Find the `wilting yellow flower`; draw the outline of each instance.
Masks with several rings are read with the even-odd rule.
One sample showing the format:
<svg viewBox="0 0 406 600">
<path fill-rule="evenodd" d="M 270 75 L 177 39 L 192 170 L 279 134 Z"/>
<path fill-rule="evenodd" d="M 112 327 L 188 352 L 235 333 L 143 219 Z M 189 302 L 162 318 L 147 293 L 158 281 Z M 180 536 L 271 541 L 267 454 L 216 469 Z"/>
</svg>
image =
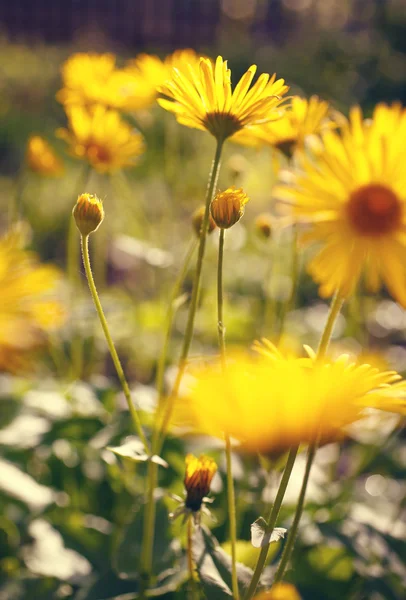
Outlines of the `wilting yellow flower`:
<svg viewBox="0 0 406 600">
<path fill-rule="evenodd" d="M 79 196 L 76 204 L 73 209 L 73 217 L 80 232 L 84 237 L 96 231 L 104 219 L 104 210 L 102 202 L 97 196 L 86 193 Z"/>
<path fill-rule="evenodd" d="M 38 135 L 34 135 L 29 138 L 27 145 L 26 159 L 29 167 L 31 170 L 41 175 L 48 176 L 58 176 L 62 174 L 64 169 L 62 161 L 58 158 L 49 144 L 45 139 Z"/>
<path fill-rule="evenodd" d="M 188 454 L 185 461 L 186 467 L 184 482 L 185 488 L 187 493 L 185 503 L 186 508 L 195 511 L 200 510 L 203 500 L 210 491 L 211 482 L 217 470 L 217 466 L 213 459 L 203 455 L 198 458 L 191 454 Z"/>
<path fill-rule="evenodd" d="M 273 120 L 282 114 L 276 110 L 281 105 L 282 97 L 289 90 L 282 79 L 276 80 L 275 74 L 271 77 L 267 74 L 262 74 L 253 86 L 249 89 L 257 68 L 253 64 L 239 81 L 232 93 L 231 86 L 231 72 L 223 58 L 219 55 L 214 66 L 209 59 L 201 58 L 199 73 L 192 69 L 187 72 L 182 72 L 173 68 L 172 79 L 160 86 L 159 91 L 168 98 L 158 98 L 159 104 L 167 110 L 174 113 L 179 123 L 190 127 L 208 131 L 218 139 L 223 140 L 246 127 L 260 124 Z"/>
<path fill-rule="evenodd" d="M 158 92 L 158 86 L 164 84 L 166 80 L 171 78 L 173 68 L 176 68 L 180 73 L 188 74 L 190 69 L 198 74 L 200 60 L 200 56 L 192 49 L 180 49 L 169 55 L 162 61 L 158 56 L 144 53 L 140 54 L 134 59 L 129 61 L 123 71 L 127 74 L 133 76 L 138 85 L 138 99 L 135 95 L 136 108 L 144 108 L 153 104 L 157 98 Z M 125 108 L 131 109 L 131 98 L 128 97 Z"/>
<path fill-rule="evenodd" d="M 236 134 L 232 140 L 247 145 L 254 145 L 269 144 L 282 151 L 286 156 L 291 156 L 295 147 L 302 147 L 306 138 L 311 135 L 316 135 L 336 127 L 336 123 L 332 118 L 330 105 L 326 102 L 321 100 L 316 96 L 312 96 L 309 100 L 295 95 L 282 118 L 258 127 L 253 127 L 242 131 Z"/>
<path fill-rule="evenodd" d="M 61 279 L 61 274 L 55 267 L 41 264 L 36 255 L 23 249 L 21 235 L 15 231 L 0 239 L 0 286 L 1 290 L 0 317 L 0 369 L 11 371 L 30 362 L 30 351 L 44 343 L 44 333 L 61 325 L 64 317 L 64 312 L 61 304 L 56 298 L 56 289 Z"/>
<path fill-rule="evenodd" d="M 268 342 L 258 346 L 260 354 L 255 357 L 243 354 L 232 357 L 228 362 L 226 372 L 216 363 L 195 372 L 195 379 L 182 409 L 180 400 L 180 413 L 187 414 L 190 424 L 199 430 L 218 437 L 226 434 L 239 441 L 245 450 L 267 452 L 286 449 L 296 444 L 311 442 L 320 434 L 323 441 L 335 440 L 340 436 L 342 427 L 360 418 L 363 407 L 371 407 L 405 413 L 406 384 L 395 371 L 383 371 L 365 364 L 359 365 L 350 361 L 348 355 L 342 355 L 336 360 L 317 361 L 312 353 L 306 358 L 284 355 Z"/>
<path fill-rule="evenodd" d="M 302 238 L 305 243 L 316 242 L 324 246 L 310 263 L 308 269 L 313 278 L 320 284 L 320 294 L 324 297 L 330 296 L 338 289 L 344 297 L 352 294 L 364 269 L 367 289 L 377 293 L 383 281 L 394 298 L 406 308 L 406 171 L 404 167 L 406 159 L 406 110 L 396 103 L 392 106 L 378 105 L 375 109 L 371 120 L 363 120 L 360 108 L 354 108 L 351 112 L 349 121 L 341 133 L 329 132 L 323 136 L 324 151 L 315 157 L 301 156 L 301 170 L 296 172 L 290 184 L 276 187 L 275 194 L 292 205 L 293 219 L 310 224 L 310 229 Z"/>
<path fill-rule="evenodd" d="M 295 586 L 294 585 L 282 582 L 274 585 L 271 590 L 267 592 L 263 592 L 255 596 L 254 600 L 302 600 Z"/>
<path fill-rule="evenodd" d="M 173 519 L 183 514 L 186 519 L 190 515 L 194 517 L 195 524 L 199 525 L 201 513 L 211 515 L 206 505 L 212 500 L 206 497 L 210 490 L 211 483 L 214 476 L 217 471 L 217 465 L 209 456 L 202 455 L 198 458 L 191 454 L 187 454 L 185 461 L 186 468 L 185 471 L 184 484 L 186 492 L 186 496 L 185 500 L 172 494 L 172 498 L 181 505 L 169 516 Z"/>
<path fill-rule="evenodd" d="M 120 168 L 134 165 L 137 159 L 144 149 L 143 137 L 127 123 L 123 120 L 118 112 L 99 105 L 89 109 L 79 106 L 66 107 L 69 123 L 69 129 L 59 129 L 57 135 L 66 141 L 69 145 L 69 150 L 74 156 L 87 160 L 93 168 L 100 172 L 111 172 Z"/>
<path fill-rule="evenodd" d="M 242 188 L 236 188 L 233 186 L 221 192 L 218 192 L 212 201 L 210 207 L 211 215 L 215 223 L 219 228 L 226 229 L 230 228 L 240 220 L 244 213 L 246 203 L 249 201 L 249 197 L 245 193 Z"/>
</svg>

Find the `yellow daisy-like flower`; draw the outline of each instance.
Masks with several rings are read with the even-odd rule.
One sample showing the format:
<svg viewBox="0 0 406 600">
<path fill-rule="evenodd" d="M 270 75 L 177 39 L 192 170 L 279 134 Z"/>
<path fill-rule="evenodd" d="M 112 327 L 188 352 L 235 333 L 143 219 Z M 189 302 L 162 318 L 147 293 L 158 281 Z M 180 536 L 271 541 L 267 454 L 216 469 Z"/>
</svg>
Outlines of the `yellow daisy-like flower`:
<svg viewBox="0 0 406 600">
<path fill-rule="evenodd" d="M 281 106 L 283 96 L 289 91 L 283 79 L 276 80 L 275 74 L 271 77 L 267 74 L 262 74 L 250 89 L 257 67 L 253 64 L 242 77 L 233 92 L 231 88 L 231 72 L 223 58 L 219 55 L 214 66 L 209 59 L 201 58 L 200 63 L 200 69 L 198 73 L 191 68 L 186 73 L 173 68 L 172 79 L 160 86 L 159 91 L 167 98 L 158 98 L 159 104 L 167 110 L 174 113 L 179 123 L 190 127 L 208 131 L 219 140 L 224 140 L 246 127 L 257 125 L 270 121 L 281 115 L 276 109 Z"/>
<path fill-rule="evenodd" d="M 139 90 L 138 99 L 136 97 L 137 107 L 145 108 L 153 104 L 157 98 L 158 92 L 158 86 L 164 84 L 166 80 L 171 79 L 172 69 L 175 68 L 181 73 L 188 74 L 190 69 L 198 73 L 200 61 L 200 57 L 193 49 L 180 49 L 169 55 L 163 61 L 157 56 L 144 53 L 140 54 L 134 59 L 128 62 L 123 72 L 133 76 L 138 85 Z M 131 100 L 129 97 L 125 108 L 131 109 Z"/>
<path fill-rule="evenodd" d="M 58 130 L 57 135 L 66 141 L 69 145 L 70 154 L 88 161 L 94 169 L 100 172 L 111 172 L 125 167 L 134 165 L 137 159 L 144 150 L 144 145 L 142 136 L 123 120 L 118 112 L 102 106 L 96 106 L 88 110 L 80 106 L 67 107 L 67 112 L 70 128 Z"/>
<path fill-rule="evenodd" d="M 329 297 L 338 289 L 343 296 L 351 295 L 364 270 L 367 289 L 377 293 L 383 280 L 391 294 L 402 306 L 406 307 L 406 173 L 404 166 L 406 159 L 406 110 L 396 103 L 392 106 L 379 105 L 375 108 L 372 119 L 364 121 L 359 107 L 351 111 L 349 122 L 340 133 L 330 132 L 323 136 L 323 152 L 314 157 L 302 156 L 300 168 L 289 183 L 276 188 L 275 195 L 291 204 L 294 220 L 310 224 L 310 229 L 302 238 L 305 243 L 315 242 L 324 246 L 308 265 L 309 272 L 320 285 L 320 296 Z"/>
<path fill-rule="evenodd" d="M 311 352 L 308 358 L 282 355 L 271 343 L 265 341 L 259 348 L 261 353 L 255 357 L 243 354 L 235 356 L 229 360 L 226 372 L 216 363 L 195 372 L 195 380 L 186 399 L 189 423 L 199 430 L 221 438 L 226 434 L 239 441 L 245 450 L 255 452 L 268 452 L 287 449 L 293 445 L 311 442 L 320 434 L 323 441 L 331 441 L 340 438 L 342 427 L 359 419 L 363 408 L 370 407 L 405 412 L 406 384 L 396 372 L 379 370 L 366 364 L 361 365 L 351 362 L 347 355 L 342 355 L 336 360 L 317 361 Z"/>
<path fill-rule="evenodd" d="M 35 254 L 25 251 L 22 246 L 22 237 L 19 232 L 14 231 L 0 239 L 0 283 L 2 298 L 0 305 L 0 370 L 12 371 L 30 362 L 30 352 L 44 342 L 44 333 L 62 325 L 64 318 L 64 311 L 61 303 L 56 298 L 56 291 L 61 279 L 61 274 L 55 267 L 41 264 Z"/>
<path fill-rule="evenodd" d="M 110 105 L 110 92 L 109 85 L 110 79 L 115 70 L 115 55 L 108 53 L 103 54 L 89 53 L 75 53 L 65 61 L 61 69 L 63 83 L 64 87 L 57 94 L 57 98 L 61 103 L 70 105 L 73 104 L 88 105 L 100 103 Z"/>
<path fill-rule="evenodd" d="M 33 171 L 44 176 L 61 176 L 64 170 L 62 161 L 58 158 L 49 144 L 44 138 L 38 135 L 34 135 L 29 138 L 27 145 L 26 158 L 29 168 Z"/>
<path fill-rule="evenodd" d="M 201 507 L 203 500 L 210 491 L 211 482 L 217 470 L 216 462 L 207 456 L 202 455 L 198 458 L 191 454 L 188 454 L 185 459 L 186 467 L 184 482 L 185 488 L 187 493 L 185 503 L 185 507 L 192 511 L 199 511 Z"/>
<path fill-rule="evenodd" d="M 274 585 L 271 590 L 267 592 L 263 592 L 255 596 L 254 600 L 301 600 L 301 597 L 298 592 L 295 586 L 291 584 L 282 582 Z"/>
<path fill-rule="evenodd" d="M 327 102 L 320 100 L 317 96 L 313 96 L 308 100 L 295 95 L 291 100 L 291 104 L 284 114 L 282 118 L 264 125 L 244 130 L 236 134 L 232 140 L 243 144 L 255 146 L 263 144 L 268 144 L 278 149 L 289 157 L 293 154 L 294 148 L 303 147 L 305 139 L 311 135 L 317 135 L 338 126 L 332 117 L 331 108 Z"/>
<path fill-rule="evenodd" d="M 233 186 L 221 192 L 218 192 L 212 201 L 210 208 L 212 217 L 215 223 L 219 228 L 228 229 L 238 222 L 242 217 L 245 210 L 245 206 L 249 200 L 249 198 L 242 188 L 236 188 Z"/>
</svg>

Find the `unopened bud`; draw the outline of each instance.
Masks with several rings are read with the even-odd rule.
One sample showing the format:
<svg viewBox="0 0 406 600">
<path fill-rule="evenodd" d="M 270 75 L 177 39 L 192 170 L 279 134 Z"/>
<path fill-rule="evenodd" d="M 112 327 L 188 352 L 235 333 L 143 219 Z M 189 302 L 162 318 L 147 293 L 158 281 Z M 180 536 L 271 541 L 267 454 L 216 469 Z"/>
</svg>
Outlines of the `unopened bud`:
<svg viewBox="0 0 406 600">
<path fill-rule="evenodd" d="M 201 207 L 197 209 L 194 213 L 192 217 L 192 225 L 195 232 L 198 237 L 200 237 L 205 211 L 205 207 L 201 205 Z M 208 232 L 209 234 L 213 232 L 216 227 L 216 224 L 213 219 L 209 213 L 209 217 Z"/>
<path fill-rule="evenodd" d="M 255 227 L 257 234 L 261 237 L 265 239 L 269 239 L 272 235 L 272 217 L 269 213 L 264 213 L 259 215 L 256 219 L 255 223 Z"/>
<path fill-rule="evenodd" d="M 235 188 L 234 186 L 216 194 L 211 204 L 211 214 L 217 226 L 222 229 L 228 229 L 238 222 L 244 214 L 245 206 L 249 199 L 242 188 Z"/>
<path fill-rule="evenodd" d="M 101 201 L 97 196 L 85 193 L 79 196 L 76 204 L 73 210 L 73 216 L 80 232 L 84 237 L 97 230 L 104 218 L 104 209 Z"/>
</svg>

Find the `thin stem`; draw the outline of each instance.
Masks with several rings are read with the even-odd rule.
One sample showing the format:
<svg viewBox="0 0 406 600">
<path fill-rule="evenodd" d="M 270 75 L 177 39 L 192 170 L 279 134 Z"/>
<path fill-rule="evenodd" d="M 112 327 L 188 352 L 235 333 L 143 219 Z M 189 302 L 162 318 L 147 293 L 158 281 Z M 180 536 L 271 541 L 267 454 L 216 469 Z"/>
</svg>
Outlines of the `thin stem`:
<svg viewBox="0 0 406 600">
<path fill-rule="evenodd" d="M 237 532 L 236 519 L 235 492 L 232 471 L 232 467 L 231 444 L 229 435 L 225 435 L 226 449 L 225 447 L 227 474 L 227 488 L 228 514 L 230 526 L 231 555 L 232 561 L 232 591 L 234 600 L 239 600 L 239 593 L 236 563 L 236 550 Z M 218 337 L 222 367 L 224 374 L 226 371 L 225 338 L 225 329 L 223 317 L 223 265 L 224 249 L 225 229 L 221 228 L 219 236 L 218 266 L 217 275 L 217 306 L 218 328 Z"/>
<path fill-rule="evenodd" d="M 224 141 L 220 139 L 217 142 L 216 150 L 211 172 L 209 178 L 205 202 L 205 211 L 203 219 L 194 280 L 185 334 L 179 363 L 177 376 L 170 396 L 167 401 L 165 412 L 160 432 L 161 443 L 164 436 L 165 436 L 173 409 L 174 403 L 178 393 L 181 381 L 183 377 L 193 335 L 194 323 L 197 307 L 197 303 L 199 295 L 201 275 L 204 256 L 209 219 L 210 204 L 212 199 L 217 181 L 220 168 L 220 161 Z"/>
<path fill-rule="evenodd" d="M 230 438 L 227 434 L 225 437 L 226 447 L 225 452 L 226 456 L 227 476 L 227 489 L 228 513 L 230 528 L 231 553 L 232 563 L 232 591 L 234 600 L 239 600 L 239 593 L 237 572 L 236 563 L 236 547 L 237 535 L 236 516 L 234 483 L 232 473 L 232 463 Z"/>
<path fill-rule="evenodd" d="M 88 236 L 81 235 L 81 244 L 83 261 L 86 275 L 89 287 L 98 316 L 101 323 L 110 353 L 127 402 L 130 414 L 135 428 L 144 445 L 146 453 L 150 454 L 148 443 L 142 428 L 138 413 L 132 401 L 129 387 L 123 371 L 122 366 L 109 330 L 107 322 L 99 298 L 95 284 L 90 264 Z"/>
<path fill-rule="evenodd" d="M 326 324 L 320 340 L 317 352 L 317 359 L 321 359 L 325 356 L 331 337 L 333 329 L 335 323 L 344 301 L 343 297 L 337 292 L 336 292 L 331 302 L 328 316 Z"/>
<path fill-rule="evenodd" d="M 291 268 L 291 288 L 289 297 L 282 307 L 279 325 L 278 343 L 279 342 L 283 334 L 285 322 L 287 314 L 291 311 L 296 299 L 299 275 L 298 237 L 296 226 L 293 226 L 292 237 L 292 245 Z"/>
<path fill-rule="evenodd" d="M 266 534 L 271 534 L 275 527 L 283 500 L 295 462 L 298 450 L 298 447 L 292 447 L 289 452 L 286 465 L 282 476 L 275 500 L 269 515 L 266 530 Z M 254 595 L 262 573 L 266 560 L 270 544 L 262 547 L 258 558 L 254 573 L 249 586 L 244 597 L 244 600 L 250 600 Z"/>
<path fill-rule="evenodd" d="M 164 340 L 157 368 L 156 385 L 158 396 L 156 420 L 157 425 L 162 409 L 164 386 L 164 378 L 165 366 L 167 358 L 174 316 L 176 311 L 176 300 L 178 297 L 196 247 L 196 240 L 194 239 L 188 250 L 181 270 L 177 278 L 173 289 L 171 295 L 169 306 L 166 318 Z M 158 465 L 150 460 L 148 466 L 146 504 L 145 507 L 145 518 L 143 531 L 142 552 L 142 561 L 144 573 L 149 576 L 152 567 L 153 547 L 153 542 L 155 534 L 155 523 L 156 507 L 154 497 L 154 492 L 158 479 Z M 158 426 L 155 426 L 152 438 L 152 454 L 158 453 L 159 431 Z"/>
<path fill-rule="evenodd" d="M 198 600 L 198 595 L 196 587 L 196 583 L 194 571 L 194 567 L 192 550 L 193 538 L 193 518 L 191 514 L 188 519 L 187 526 L 187 561 L 190 580 L 190 600 Z"/>
<path fill-rule="evenodd" d="M 219 240 L 218 262 L 217 279 L 217 305 L 218 327 L 218 338 L 220 351 L 220 355 L 223 368 L 225 370 L 225 329 L 223 317 L 223 263 L 224 249 L 225 229 L 220 229 Z"/>
<path fill-rule="evenodd" d="M 294 546 L 295 541 L 299 524 L 303 511 L 306 492 L 310 474 L 311 468 L 318 446 L 317 442 L 315 442 L 309 446 L 305 472 L 293 522 L 290 530 L 288 536 L 277 571 L 275 575 L 274 583 L 281 581 L 283 577 Z"/>
</svg>

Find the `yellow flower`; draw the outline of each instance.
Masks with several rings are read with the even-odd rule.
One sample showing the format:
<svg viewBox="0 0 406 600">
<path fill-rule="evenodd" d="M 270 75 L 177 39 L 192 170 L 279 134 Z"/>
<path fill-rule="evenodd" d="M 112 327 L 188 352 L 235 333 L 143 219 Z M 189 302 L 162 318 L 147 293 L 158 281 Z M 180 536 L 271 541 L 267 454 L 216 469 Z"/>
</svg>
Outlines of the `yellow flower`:
<svg viewBox="0 0 406 600">
<path fill-rule="evenodd" d="M 198 458 L 191 454 L 188 454 L 185 461 L 186 467 L 184 482 L 185 488 L 187 493 L 185 503 L 185 507 L 190 510 L 195 512 L 200 510 L 203 500 L 210 491 L 211 482 L 217 470 L 217 465 L 212 459 L 204 455 L 202 455 Z"/>
<path fill-rule="evenodd" d="M 40 264 L 35 254 L 25 251 L 22 247 L 21 233 L 14 231 L 0 239 L 0 285 L 2 297 L 0 305 L 0 369 L 11 371 L 30 362 L 30 351 L 44 343 L 44 333 L 61 325 L 64 318 L 64 313 L 62 305 L 56 298 L 56 290 L 61 278 L 60 272 L 54 267 Z"/>
<path fill-rule="evenodd" d="M 212 201 L 210 207 L 211 215 L 215 223 L 219 228 L 226 229 L 230 228 L 240 220 L 244 213 L 246 203 L 249 201 L 249 197 L 245 193 L 242 188 L 236 188 L 233 186 L 221 192 L 218 192 Z"/>
<path fill-rule="evenodd" d="M 200 238 L 201 232 L 205 211 L 205 206 L 201 206 L 193 213 L 192 218 L 192 226 L 198 238 Z M 207 233 L 210 234 L 217 228 L 216 224 L 210 214 L 209 217 L 208 229 Z"/>
<path fill-rule="evenodd" d="M 169 55 L 163 61 L 157 56 L 144 53 L 140 54 L 134 59 L 128 62 L 126 66 L 123 70 L 126 74 L 133 76 L 138 88 L 138 97 L 135 95 L 136 108 L 144 108 L 153 104 L 157 98 L 158 90 L 158 86 L 164 84 L 166 80 L 171 78 L 172 69 L 175 68 L 182 73 L 188 74 L 190 68 L 198 74 L 200 58 L 193 49 L 180 49 Z M 130 109 L 132 108 L 130 96 L 124 108 Z"/>
<path fill-rule="evenodd" d="M 323 135 L 323 152 L 314 157 L 302 156 L 300 162 L 301 168 L 294 174 L 291 183 L 276 188 L 275 194 L 292 205 L 293 219 L 310 224 L 310 229 L 302 238 L 305 243 L 315 242 L 321 244 L 322 248 L 309 264 L 308 271 L 320 285 L 320 294 L 324 297 L 330 296 L 338 289 L 344 297 L 352 294 L 364 269 L 367 289 L 377 293 L 383 280 L 391 294 L 402 306 L 406 307 L 406 172 L 404 167 L 406 159 L 406 110 L 397 104 L 392 106 L 378 105 L 375 109 L 371 120 L 363 120 L 360 108 L 354 108 L 351 112 L 349 121 L 341 133 L 329 132 Z"/>
<path fill-rule="evenodd" d="M 62 161 L 58 158 L 49 144 L 45 139 L 37 135 L 33 135 L 28 139 L 26 157 L 29 168 L 33 171 L 41 175 L 48 176 L 60 176 L 64 171 Z"/>
<path fill-rule="evenodd" d="M 219 140 L 224 140 L 243 128 L 260 124 L 273 120 L 282 114 L 276 110 L 282 102 L 282 96 L 289 90 L 282 79 L 276 80 L 276 75 L 262 74 L 253 86 L 249 89 L 256 71 L 256 66 L 252 65 L 242 77 L 232 93 L 231 86 L 231 72 L 223 58 L 219 55 L 214 66 L 209 59 L 201 58 L 200 63 L 200 69 L 198 73 L 191 68 L 188 72 L 182 72 L 173 68 L 172 79 L 160 86 L 159 91 L 167 98 L 159 98 L 158 102 L 165 109 L 174 113 L 179 123 L 190 127 L 208 131 Z"/>
<path fill-rule="evenodd" d="M 104 219 L 104 209 L 101 200 L 96 196 L 86 193 L 79 196 L 76 204 L 73 209 L 73 216 L 80 232 L 84 237 L 96 231 Z"/>
<path fill-rule="evenodd" d="M 342 355 L 336 360 L 317 361 L 312 353 L 306 358 L 282 355 L 270 342 L 264 341 L 263 345 L 256 345 L 260 352 L 257 357 L 241 354 L 230 359 L 225 374 L 218 363 L 197 370 L 183 409 L 179 400 L 180 412 L 187 410 L 192 426 L 201 431 L 219 437 L 226 434 L 240 442 L 242 447 L 249 451 L 269 452 L 286 449 L 296 444 L 312 442 L 320 432 L 323 441 L 338 440 L 342 427 L 360 418 L 362 409 L 368 407 L 405 412 L 406 383 L 394 371 L 383 371 L 365 364 L 359 365 L 350 361 L 348 355 Z"/>
<path fill-rule="evenodd" d="M 295 586 L 294 585 L 282 582 L 274 585 L 271 590 L 267 592 L 263 592 L 256 596 L 255 596 L 254 600 L 302 600 Z"/>
<path fill-rule="evenodd" d="M 311 135 L 316 135 L 336 127 L 336 122 L 332 119 L 331 108 L 327 102 L 320 100 L 317 96 L 313 96 L 308 100 L 295 95 L 291 101 L 291 105 L 280 119 L 265 124 L 260 127 L 253 127 L 238 133 L 232 140 L 247 145 L 254 145 L 269 144 L 277 148 L 290 157 L 296 147 L 302 147 L 306 138 Z"/>
<path fill-rule="evenodd" d="M 143 137 L 119 116 L 118 112 L 99 105 L 88 110 L 80 106 L 66 107 L 69 123 L 69 129 L 61 129 L 56 133 L 68 143 L 71 154 L 79 158 L 87 160 L 93 168 L 100 172 L 111 172 L 127 166 L 134 165 L 138 157 L 144 150 Z"/>
<path fill-rule="evenodd" d="M 57 98 L 61 103 L 70 105 L 73 104 L 88 105 L 100 103 L 110 105 L 110 90 L 109 85 L 110 79 L 115 70 L 115 55 L 108 53 L 104 54 L 86 53 L 75 53 L 65 61 L 61 70 L 64 87 L 57 94 Z"/>
</svg>

